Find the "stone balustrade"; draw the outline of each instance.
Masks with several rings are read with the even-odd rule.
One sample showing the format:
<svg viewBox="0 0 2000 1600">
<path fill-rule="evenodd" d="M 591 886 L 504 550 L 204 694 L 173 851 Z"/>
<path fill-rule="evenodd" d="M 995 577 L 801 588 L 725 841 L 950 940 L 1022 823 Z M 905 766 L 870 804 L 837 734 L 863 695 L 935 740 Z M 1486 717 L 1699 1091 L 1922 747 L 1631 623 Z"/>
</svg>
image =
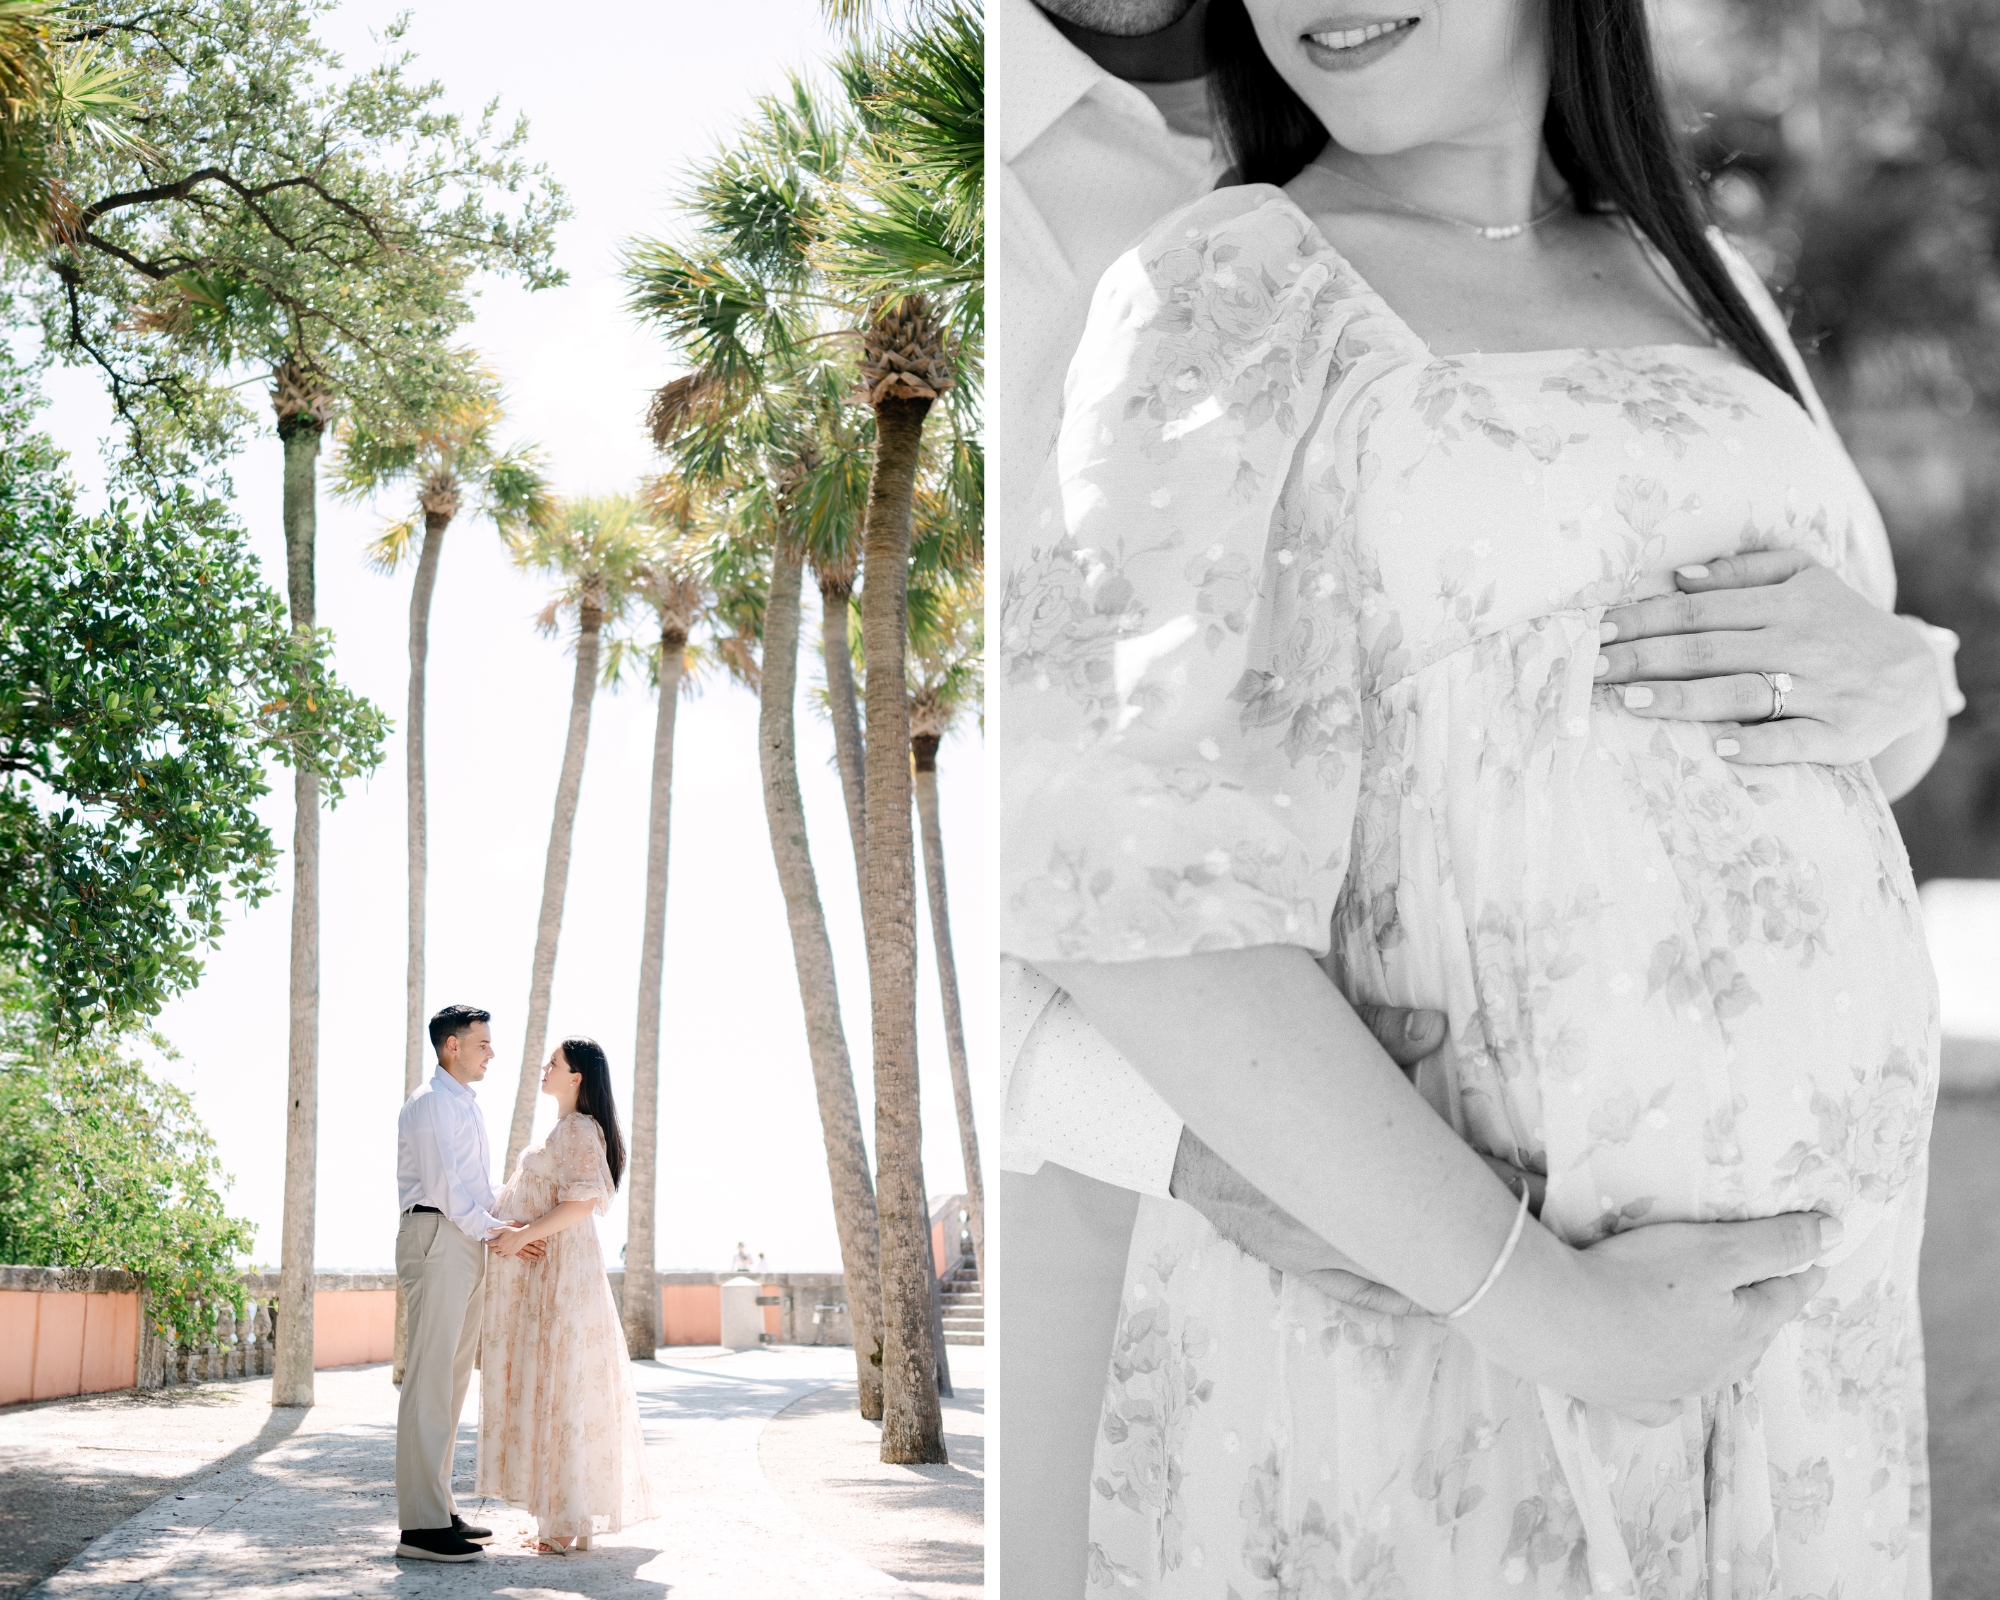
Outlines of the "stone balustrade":
<svg viewBox="0 0 2000 1600">
<path fill-rule="evenodd" d="M 247 1274 L 240 1279 L 243 1299 L 195 1308 L 200 1333 L 188 1341 L 161 1327 L 139 1276 L 111 1270 L 0 1266 L 0 1405 L 136 1387 L 146 1389 L 271 1375 L 275 1359 L 275 1328 L 281 1311 L 279 1274 Z M 315 1367 L 345 1366 L 389 1360 L 394 1333 L 394 1274 L 319 1272 L 314 1277 Z M 766 1343 L 852 1345 L 852 1333 L 841 1274 L 765 1273 L 755 1275 Z M 660 1339 L 665 1346 L 715 1344 L 721 1340 L 721 1284 L 734 1273 L 661 1271 L 655 1275 L 661 1299 Z M 622 1297 L 624 1273 L 609 1273 L 614 1298 Z"/>
</svg>

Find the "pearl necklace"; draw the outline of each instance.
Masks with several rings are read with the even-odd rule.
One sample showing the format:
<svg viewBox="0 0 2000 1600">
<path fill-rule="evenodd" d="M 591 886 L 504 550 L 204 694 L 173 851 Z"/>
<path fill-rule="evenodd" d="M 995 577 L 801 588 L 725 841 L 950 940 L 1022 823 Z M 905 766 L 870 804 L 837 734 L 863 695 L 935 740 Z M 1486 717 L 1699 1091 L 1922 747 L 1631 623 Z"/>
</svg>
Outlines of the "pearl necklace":
<svg viewBox="0 0 2000 1600">
<path fill-rule="evenodd" d="M 1469 231 L 1486 240 L 1495 242 L 1514 238 L 1554 217 L 1567 206 L 1570 197 L 1567 191 L 1545 211 L 1522 222 L 1495 226 L 1482 225 L 1419 206 L 1322 162 L 1313 165 L 1339 179 L 1367 191 L 1406 211 Z"/>
</svg>

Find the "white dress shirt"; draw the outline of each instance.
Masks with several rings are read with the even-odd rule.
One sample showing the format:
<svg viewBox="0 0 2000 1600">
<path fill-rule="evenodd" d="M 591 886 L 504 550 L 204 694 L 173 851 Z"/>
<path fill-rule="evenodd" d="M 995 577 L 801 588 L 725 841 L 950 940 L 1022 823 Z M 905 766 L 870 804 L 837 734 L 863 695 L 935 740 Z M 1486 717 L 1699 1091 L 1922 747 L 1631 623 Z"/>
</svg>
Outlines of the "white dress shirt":
<svg viewBox="0 0 2000 1600">
<path fill-rule="evenodd" d="M 399 1210 L 406 1211 L 418 1204 L 432 1206 L 470 1238 L 481 1242 L 506 1224 L 491 1213 L 495 1200 L 486 1127 L 473 1091 L 440 1068 L 406 1100 L 398 1118 L 398 1170 Z"/>
<path fill-rule="evenodd" d="M 1052 455 L 1060 424 L 1062 386 L 1099 278 L 1155 220 L 1213 188 L 1224 167 L 1211 139 L 1200 133 L 1200 97 L 1184 85 L 1145 90 L 1112 76 L 1065 39 L 1031 0 L 1001 0 L 989 13 L 998 65 L 1000 180 L 995 428 L 1003 563 L 1013 555 L 1013 531 Z M 1140 1193 L 1166 1196 L 1183 1122 L 1073 1006 L 1066 994 L 1019 960 L 1004 958 L 1002 983 L 1003 1169 L 1033 1173 L 1047 1160 Z"/>
</svg>

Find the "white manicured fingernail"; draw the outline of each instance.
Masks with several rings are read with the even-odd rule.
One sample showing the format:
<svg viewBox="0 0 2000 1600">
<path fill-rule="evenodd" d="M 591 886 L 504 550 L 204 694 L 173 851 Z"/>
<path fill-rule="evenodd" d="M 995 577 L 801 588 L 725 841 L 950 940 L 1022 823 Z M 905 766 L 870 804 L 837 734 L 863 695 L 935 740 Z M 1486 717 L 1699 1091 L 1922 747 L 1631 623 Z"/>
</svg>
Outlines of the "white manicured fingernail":
<svg viewBox="0 0 2000 1600">
<path fill-rule="evenodd" d="M 1608 657 L 1600 654 L 1596 659 L 1594 669 L 1594 676 L 1601 677 L 1607 674 L 1612 666 Z"/>
<path fill-rule="evenodd" d="M 1600 643 L 1607 643 L 1615 640 L 1618 633 L 1618 624 L 1607 620 L 1600 623 L 1599 632 Z"/>
<path fill-rule="evenodd" d="M 1701 564 L 1690 564 L 1675 568 L 1677 575 L 1688 578 L 1706 578 L 1709 574 L 1708 566 Z"/>
<path fill-rule="evenodd" d="M 1641 709 L 1652 704 L 1654 697 L 1653 690 L 1643 685 L 1630 685 L 1622 691 L 1624 705 L 1629 709 Z"/>
<path fill-rule="evenodd" d="M 1718 755 L 1725 757 L 1736 756 L 1740 751 L 1740 743 L 1732 738 L 1721 738 L 1716 741 L 1713 747 Z"/>
</svg>

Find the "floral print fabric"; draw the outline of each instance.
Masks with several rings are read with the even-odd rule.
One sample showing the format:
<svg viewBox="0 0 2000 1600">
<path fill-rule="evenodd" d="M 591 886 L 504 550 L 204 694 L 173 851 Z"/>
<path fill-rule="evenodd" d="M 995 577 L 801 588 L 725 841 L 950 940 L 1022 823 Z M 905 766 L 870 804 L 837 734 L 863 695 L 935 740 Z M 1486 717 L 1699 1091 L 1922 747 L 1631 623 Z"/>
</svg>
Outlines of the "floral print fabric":
<svg viewBox="0 0 2000 1600">
<path fill-rule="evenodd" d="M 1121 960 L 1283 942 L 1321 954 L 1349 999 L 1445 1008 L 1451 1041 L 1418 1086 L 1474 1146 L 1549 1175 L 1543 1223 L 1578 1244 L 1636 1224 L 1829 1210 L 1846 1225 L 1825 1288 L 1746 1380 L 1653 1428 L 1514 1379 L 1436 1320 L 1352 1312 L 1242 1256 L 1186 1206 L 1143 1201 L 1107 1389 L 1093 1490 L 1091 1593 L 1284 1599 L 1326 1596 L 1898 1596 L 1928 1592 L 1921 1350 L 1914 1289 L 1937 1049 L 1936 998 L 1907 864 L 1884 798 L 1866 767 L 1731 768 L 1702 726 L 1634 717 L 1592 674 L 1604 608 L 1672 590 L 1672 567 L 1752 548 L 1805 548 L 1885 607 L 1894 591 L 1880 519 L 1830 427 L 1720 348 L 1677 346 L 1434 357 L 1277 189 L 1225 189 L 1164 222 L 1105 277 L 1070 377 L 1055 479 L 1009 551 L 1002 606 L 1005 949 L 1025 959 Z M 1788 356 L 1791 348 L 1761 286 L 1724 246 L 1739 281 Z"/>
<path fill-rule="evenodd" d="M 614 1531 L 654 1516 L 626 1344 L 591 1216 L 548 1238 L 542 1260 L 491 1257 L 487 1272 L 481 1359 L 482 1385 L 476 1488 L 534 1513 L 543 1537 L 568 1537 Z M 592 1116 L 573 1112 L 561 1118 L 544 1143 L 523 1152 L 494 1212 L 507 1222 L 534 1221 L 563 1201 L 594 1200 L 596 1216 L 607 1211 L 615 1188 L 606 1159 L 603 1130 Z"/>
</svg>

